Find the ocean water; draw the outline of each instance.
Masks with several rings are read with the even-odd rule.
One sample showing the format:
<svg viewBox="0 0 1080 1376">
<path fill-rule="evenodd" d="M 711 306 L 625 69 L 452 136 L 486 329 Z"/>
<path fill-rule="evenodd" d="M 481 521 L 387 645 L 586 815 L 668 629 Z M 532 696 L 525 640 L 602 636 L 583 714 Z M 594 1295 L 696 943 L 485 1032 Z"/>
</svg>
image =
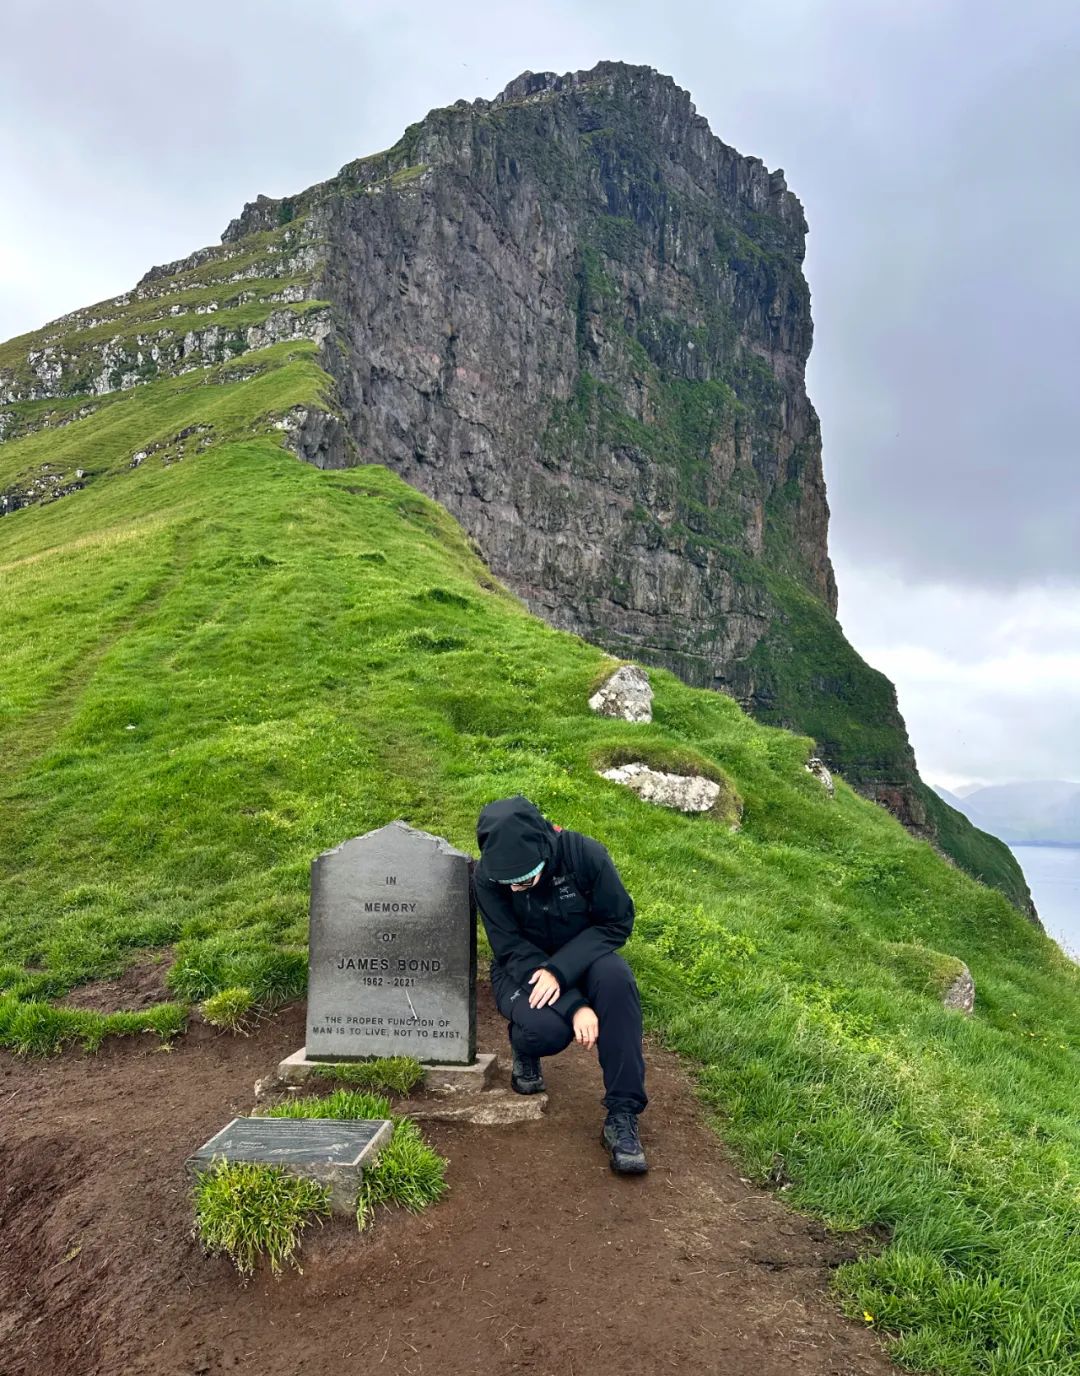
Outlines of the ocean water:
<svg viewBox="0 0 1080 1376">
<path fill-rule="evenodd" d="M 1036 846 L 1010 846 L 1023 870 L 1041 920 L 1046 930 L 1075 960 L 1080 961 L 1080 847 Z"/>
</svg>

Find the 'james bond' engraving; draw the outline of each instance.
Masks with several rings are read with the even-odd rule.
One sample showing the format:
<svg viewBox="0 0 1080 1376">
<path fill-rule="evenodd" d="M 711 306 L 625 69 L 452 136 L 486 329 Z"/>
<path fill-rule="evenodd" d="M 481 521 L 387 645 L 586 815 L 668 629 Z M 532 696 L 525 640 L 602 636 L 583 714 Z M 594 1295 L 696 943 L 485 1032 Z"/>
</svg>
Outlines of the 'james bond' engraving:
<svg viewBox="0 0 1080 1376">
<path fill-rule="evenodd" d="M 411 959 L 411 960 L 400 959 L 395 962 L 383 957 L 343 957 L 337 963 L 336 968 L 340 970 L 375 970 L 388 971 L 392 969 L 415 972 L 440 972 L 443 963 L 438 960 Z"/>
</svg>

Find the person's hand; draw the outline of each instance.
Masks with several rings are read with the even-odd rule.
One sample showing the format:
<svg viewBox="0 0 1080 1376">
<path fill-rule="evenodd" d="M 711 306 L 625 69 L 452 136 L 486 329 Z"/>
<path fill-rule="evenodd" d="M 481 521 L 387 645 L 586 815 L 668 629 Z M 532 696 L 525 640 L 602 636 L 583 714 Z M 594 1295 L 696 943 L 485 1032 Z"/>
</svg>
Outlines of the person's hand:
<svg viewBox="0 0 1080 1376">
<path fill-rule="evenodd" d="M 529 980 L 532 989 L 529 995 L 529 1006 L 538 1009 L 554 1003 L 560 996 L 561 991 L 559 983 L 554 974 L 549 970 L 541 968 L 535 971 Z"/>
<path fill-rule="evenodd" d="M 596 1042 L 599 1030 L 598 1018 L 593 1009 L 586 1005 L 582 1005 L 573 1014 L 572 1022 L 576 1041 L 585 1049 L 591 1048 Z"/>
</svg>

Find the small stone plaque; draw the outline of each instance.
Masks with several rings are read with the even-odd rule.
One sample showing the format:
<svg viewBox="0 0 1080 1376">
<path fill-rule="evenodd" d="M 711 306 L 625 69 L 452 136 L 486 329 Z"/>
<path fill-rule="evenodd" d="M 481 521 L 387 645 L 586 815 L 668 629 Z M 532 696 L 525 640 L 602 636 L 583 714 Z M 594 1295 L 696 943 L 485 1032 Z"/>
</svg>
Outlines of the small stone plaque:
<svg viewBox="0 0 1080 1376">
<path fill-rule="evenodd" d="M 282 1167 L 294 1174 L 322 1181 L 330 1186 L 333 1207 L 348 1211 L 354 1207 L 364 1164 L 370 1164 L 393 1133 L 391 1120 L 296 1119 L 265 1117 L 237 1117 L 188 1158 L 187 1166 L 193 1173 L 208 1170 L 216 1160 L 251 1162 Z"/>
<path fill-rule="evenodd" d="M 306 1057 L 314 1061 L 346 1061 L 406 1054 L 428 1064 L 472 1064 L 476 1054 L 476 932 L 469 891 L 469 856 L 450 847 L 444 839 L 395 822 L 324 852 L 312 864 Z"/>
<path fill-rule="evenodd" d="M 258 1117 L 236 1117 L 192 1156 L 190 1161 L 208 1164 L 216 1157 L 231 1161 L 255 1161 L 267 1164 L 320 1164 L 358 1166 L 374 1144 L 381 1141 L 385 1127 L 390 1120 L 354 1120 Z"/>
</svg>

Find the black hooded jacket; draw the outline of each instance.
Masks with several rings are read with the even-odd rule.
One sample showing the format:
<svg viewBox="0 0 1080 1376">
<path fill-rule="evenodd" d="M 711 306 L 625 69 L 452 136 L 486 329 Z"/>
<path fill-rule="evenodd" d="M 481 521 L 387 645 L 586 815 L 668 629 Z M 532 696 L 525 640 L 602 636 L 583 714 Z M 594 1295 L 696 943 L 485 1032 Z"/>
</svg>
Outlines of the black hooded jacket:
<svg viewBox="0 0 1080 1376">
<path fill-rule="evenodd" d="M 481 855 L 474 875 L 479 910 L 494 955 L 493 977 L 506 976 L 523 986 L 535 970 L 546 967 L 558 979 L 562 992 L 553 1007 L 567 1019 L 586 1000 L 576 986 L 592 961 L 624 945 L 633 928 L 634 906 L 604 845 L 592 838 L 570 830 L 557 830 L 528 799 L 520 795 L 488 804 L 480 815 L 476 832 Z M 537 884 L 529 889 L 515 894 L 504 881 L 523 875 L 542 861 L 544 866 Z"/>
</svg>

